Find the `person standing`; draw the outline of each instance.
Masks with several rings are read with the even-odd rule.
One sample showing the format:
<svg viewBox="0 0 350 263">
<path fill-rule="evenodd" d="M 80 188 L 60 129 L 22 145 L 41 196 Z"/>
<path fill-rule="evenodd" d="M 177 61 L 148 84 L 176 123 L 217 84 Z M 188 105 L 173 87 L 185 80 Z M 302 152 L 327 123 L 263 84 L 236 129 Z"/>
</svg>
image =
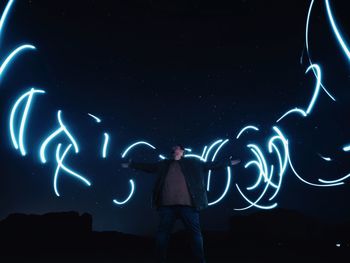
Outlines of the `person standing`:
<svg viewBox="0 0 350 263">
<path fill-rule="evenodd" d="M 197 263 L 205 263 L 205 257 L 203 247 L 203 239 L 200 225 L 199 212 L 208 206 L 207 194 L 204 182 L 204 172 L 238 164 L 241 160 L 228 160 L 212 162 L 205 162 L 192 158 L 184 158 L 184 154 L 185 148 L 181 145 L 174 145 L 172 148 L 172 159 L 168 160 L 167 159 L 154 163 L 142 163 L 130 161 L 127 163 L 122 163 L 122 168 L 131 168 L 158 175 L 153 191 L 152 202 L 152 207 L 157 209 L 159 216 L 159 224 L 156 236 L 156 260 L 160 263 L 166 262 L 168 244 L 171 232 L 175 222 L 179 217 L 187 230 L 190 234 L 193 253 Z"/>
</svg>

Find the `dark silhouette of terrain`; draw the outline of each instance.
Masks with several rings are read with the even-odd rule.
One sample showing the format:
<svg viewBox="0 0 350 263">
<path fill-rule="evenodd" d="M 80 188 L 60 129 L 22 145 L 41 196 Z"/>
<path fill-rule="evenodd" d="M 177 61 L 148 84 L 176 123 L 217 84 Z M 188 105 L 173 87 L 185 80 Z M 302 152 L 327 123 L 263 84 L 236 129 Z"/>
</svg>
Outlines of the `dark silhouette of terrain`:
<svg viewBox="0 0 350 263">
<path fill-rule="evenodd" d="M 205 249 L 208 262 L 350 262 L 350 222 L 337 225 L 328 225 L 293 211 L 277 209 L 275 210 L 258 212 L 248 216 L 233 216 L 230 220 L 230 231 L 224 232 L 204 232 Z M 115 232 L 93 232 L 92 227 L 92 216 L 88 214 L 79 215 L 76 211 L 38 215 L 12 214 L 0 222 L 0 234 L 1 262 L 153 262 L 154 239 L 149 237 L 143 237 Z M 193 262 L 191 258 L 190 243 L 185 232 L 179 231 L 172 236 L 169 251 L 170 262 Z"/>
</svg>

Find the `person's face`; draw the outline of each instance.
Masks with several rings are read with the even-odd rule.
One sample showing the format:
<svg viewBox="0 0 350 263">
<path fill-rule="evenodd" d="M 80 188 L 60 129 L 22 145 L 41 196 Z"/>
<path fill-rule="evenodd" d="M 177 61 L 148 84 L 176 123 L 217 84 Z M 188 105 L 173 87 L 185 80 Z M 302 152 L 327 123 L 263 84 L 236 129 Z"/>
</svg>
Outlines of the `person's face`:
<svg viewBox="0 0 350 263">
<path fill-rule="evenodd" d="M 182 150 L 180 146 L 173 146 L 172 149 L 172 154 L 174 159 L 179 159 L 183 156 L 184 152 L 184 150 Z"/>
</svg>

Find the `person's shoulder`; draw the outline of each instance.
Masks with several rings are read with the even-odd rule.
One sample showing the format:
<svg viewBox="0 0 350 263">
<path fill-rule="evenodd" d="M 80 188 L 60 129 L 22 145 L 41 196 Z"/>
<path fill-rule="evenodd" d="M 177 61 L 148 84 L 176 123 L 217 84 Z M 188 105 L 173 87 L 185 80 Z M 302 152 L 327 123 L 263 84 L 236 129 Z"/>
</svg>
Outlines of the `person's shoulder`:
<svg viewBox="0 0 350 263">
<path fill-rule="evenodd" d="M 159 159 L 158 164 L 163 165 L 168 165 L 173 161 L 170 159 L 162 159 L 164 160 L 160 160 Z"/>
<path fill-rule="evenodd" d="M 181 160 L 185 163 L 192 164 L 201 164 L 202 162 L 202 161 L 196 158 L 184 158 Z"/>
</svg>

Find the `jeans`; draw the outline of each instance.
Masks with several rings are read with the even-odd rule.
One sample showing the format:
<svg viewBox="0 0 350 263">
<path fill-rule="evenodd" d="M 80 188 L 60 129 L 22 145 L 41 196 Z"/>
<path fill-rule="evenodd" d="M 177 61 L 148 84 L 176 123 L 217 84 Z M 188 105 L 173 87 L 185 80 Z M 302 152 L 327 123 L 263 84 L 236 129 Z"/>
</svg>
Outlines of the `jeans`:
<svg viewBox="0 0 350 263">
<path fill-rule="evenodd" d="M 205 260 L 203 246 L 203 240 L 200 227 L 199 216 L 199 212 L 195 208 L 187 206 L 163 206 L 158 209 L 160 220 L 158 230 L 156 236 L 156 256 L 157 262 L 161 263 L 166 262 L 166 258 L 168 245 L 169 240 L 172 229 L 177 218 L 180 218 L 188 232 L 190 233 L 193 253 L 196 261 L 195 262 L 201 263 L 205 263 Z"/>
</svg>

